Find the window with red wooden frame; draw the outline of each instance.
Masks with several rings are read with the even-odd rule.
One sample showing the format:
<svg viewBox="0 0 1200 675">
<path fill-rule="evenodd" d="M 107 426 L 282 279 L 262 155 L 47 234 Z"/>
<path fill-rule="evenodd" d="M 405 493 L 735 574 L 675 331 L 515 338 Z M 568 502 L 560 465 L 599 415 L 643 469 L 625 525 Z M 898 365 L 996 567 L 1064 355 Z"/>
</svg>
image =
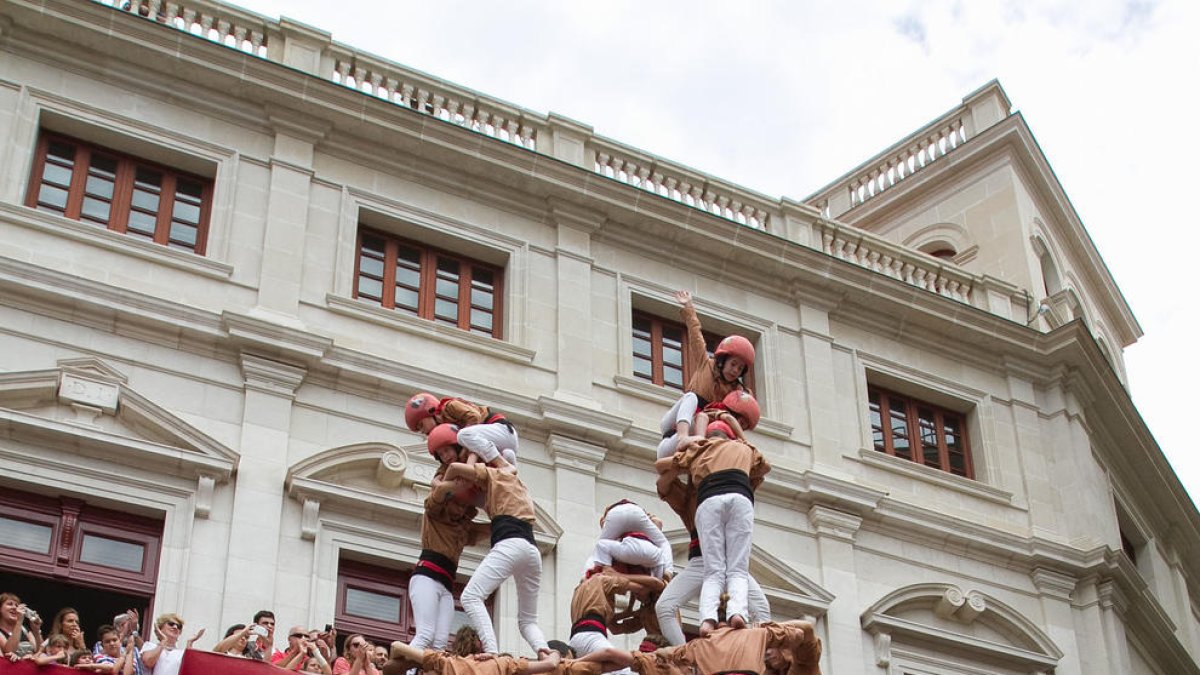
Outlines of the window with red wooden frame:
<svg viewBox="0 0 1200 675">
<path fill-rule="evenodd" d="M 0 567 L 17 573 L 66 581 L 127 593 L 154 595 L 163 526 L 161 521 L 96 507 L 74 498 L 53 499 L 14 490 L 4 490 L 0 495 Z"/>
<path fill-rule="evenodd" d="M 340 637 L 360 633 L 376 644 L 388 644 L 397 638 L 409 643 L 415 636 L 415 626 L 407 594 L 410 571 L 391 569 L 353 560 L 341 559 L 339 563 L 335 626 Z M 456 615 L 450 634 L 467 620 L 459 602 L 465 582 L 457 582 L 454 588 Z M 492 609 L 493 597 L 486 601 L 488 609 Z"/>
<path fill-rule="evenodd" d="M 26 206 L 60 214 L 68 218 L 97 225 L 110 230 L 203 255 L 205 250 L 212 197 L 212 180 L 183 172 L 66 136 L 43 132 L 39 139 L 26 201 Z"/>
<path fill-rule="evenodd" d="M 704 331 L 706 354 L 693 354 L 686 338 L 686 326 L 682 323 L 668 320 L 644 312 L 634 311 L 632 315 L 632 342 L 634 375 L 662 386 L 682 391 L 701 359 L 711 357 L 714 349 L 725 336 Z M 742 379 L 747 389 L 753 392 L 753 369 L 748 369 Z"/>
<path fill-rule="evenodd" d="M 358 233 L 354 297 L 376 303 L 386 308 L 409 313 L 419 317 L 499 339 L 503 338 L 503 272 L 502 268 L 377 231 L 363 228 Z"/>
<path fill-rule="evenodd" d="M 966 431 L 966 418 L 964 414 L 942 408 L 908 396 L 872 386 L 868 387 L 870 420 L 874 450 L 968 478 L 974 478 L 973 468 Z"/>
</svg>

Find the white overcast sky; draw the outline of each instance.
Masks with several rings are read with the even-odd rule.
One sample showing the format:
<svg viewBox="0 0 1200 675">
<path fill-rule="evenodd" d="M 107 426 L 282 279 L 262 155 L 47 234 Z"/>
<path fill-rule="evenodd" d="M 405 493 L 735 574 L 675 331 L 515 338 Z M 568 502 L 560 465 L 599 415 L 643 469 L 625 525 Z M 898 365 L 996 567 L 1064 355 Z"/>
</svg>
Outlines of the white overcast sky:
<svg viewBox="0 0 1200 675">
<path fill-rule="evenodd" d="M 1200 5 L 1196 0 L 941 1 L 804 2 L 800 1 L 507 0 L 503 2 L 317 0 L 235 0 L 237 5 L 275 18 L 282 15 L 331 32 L 335 40 L 536 111 L 552 111 L 591 125 L 598 133 L 773 196 L 804 197 L 956 105 L 970 92 L 996 77 L 1031 128 L 1146 334 L 1125 353 L 1134 401 L 1193 498 L 1200 493 L 1200 457 L 1187 429 L 1198 408 L 1187 388 L 1200 383 L 1196 280 L 1200 250 L 1196 212 L 1185 201 L 1196 194 L 1199 153 Z"/>
</svg>

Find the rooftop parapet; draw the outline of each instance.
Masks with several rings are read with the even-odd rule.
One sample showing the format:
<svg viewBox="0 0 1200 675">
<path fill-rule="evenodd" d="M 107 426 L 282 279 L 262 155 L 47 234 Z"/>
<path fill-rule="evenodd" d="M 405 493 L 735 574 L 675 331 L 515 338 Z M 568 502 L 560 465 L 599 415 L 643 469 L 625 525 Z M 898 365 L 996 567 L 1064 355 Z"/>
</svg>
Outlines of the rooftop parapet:
<svg viewBox="0 0 1200 675">
<path fill-rule="evenodd" d="M 813 249 L 927 291 L 1009 318 L 1021 317 L 1028 300 L 1016 287 L 994 278 L 972 274 L 959 267 L 837 221 L 842 214 L 921 170 L 1008 115 L 1010 103 L 995 80 L 964 98 L 962 104 L 800 203 L 787 198 L 774 198 L 594 133 L 591 127 L 558 115 L 528 110 L 332 40 L 331 33 L 285 18 L 276 20 L 214 0 L 92 0 L 98 4 L 149 20 L 293 69 L 538 154 L 552 157 L 644 192 Z"/>
<path fill-rule="evenodd" d="M 1007 117 L 1011 108 L 1010 100 L 995 79 L 964 98 L 961 104 L 860 165 L 807 198 L 804 202 L 820 211 L 827 218 L 837 218 L 919 172 L 956 149 L 968 140 Z"/>
</svg>

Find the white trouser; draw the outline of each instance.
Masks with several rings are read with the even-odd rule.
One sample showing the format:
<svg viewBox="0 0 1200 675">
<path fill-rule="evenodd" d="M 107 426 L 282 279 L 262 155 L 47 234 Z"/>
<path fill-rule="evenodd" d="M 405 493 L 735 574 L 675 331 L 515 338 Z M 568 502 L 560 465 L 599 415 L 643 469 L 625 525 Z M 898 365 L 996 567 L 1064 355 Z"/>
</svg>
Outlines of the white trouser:
<svg viewBox="0 0 1200 675">
<path fill-rule="evenodd" d="M 480 636 L 485 652 L 498 653 L 498 646 L 492 622 L 484 602 L 507 578 L 512 577 L 516 583 L 518 598 L 517 617 L 519 630 L 525 640 L 535 651 L 548 649 L 547 641 L 537 623 L 537 609 L 541 570 L 541 556 L 536 546 L 526 540 L 518 538 L 508 538 L 497 543 L 483 559 L 468 583 L 461 596 L 462 605 L 472 625 Z"/>
<path fill-rule="evenodd" d="M 636 537 L 630 536 L 619 540 L 603 539 L 597 541 L 593 557 L 596 564 L 607 566 L 612 564 L 614 560 L 633 565 L 643 566 L 651 570 L 662 564 L 662 552 L 660 548 L 650 541 Z"/>
<path fill-rule="evenodd" d="M 663 636 L 673 645 L 683 645 L 686 641 L 677 613 L 683 604 L 698 597 L 704 578 L 704 556 L 698 556 L 688 560 L 686 567 L 670 581 L 655 603 L 656 612 Z M 769 603 L 758 582 L 751 575 L 748 579 L 748 609 L 751 623 L 761 623 L 772 620 Z"/>
<path fill-rule="evenodd" d="M 681 396 L 663 417 L 660 423 L 661 433 L 665 435 L 675 430 L 678 422 L 687 422 L 691 426 L 697 411 L 699 399 L 695 393 L 687 392 Z"/>
<path fill-rule="evenodd" d="M 697 508 L 695 519 L 704 561 L 704 576 L 699 601 L 700 619 L 716 621 L 721 592 L 726 591 L 729 597 L 726 607 L 726 618 L 736 615 L 747 617 L 748 572 L 754 519 L 753 503 L 742 494 L 729 493 L 708 497 Z"/>
<path fill-rule="evenodd" d="M 415 648 L 441 650 L 446 646 L 454 615 L 455 603 L 452 593 L 441 583 L 428 576 L 412 574 L 408 587 L 408 595 L 415 625 L 415 636 L 409 645 Z"/>
<path fill-rule="evenodd" d="M 576 660 L 594 652 L 613 647 L 611 642 L 604 633 L 587 631 L 574 634 L 569 638 L 568 646 L 573 650 Z M 632 671 L 627 668 L 605 672 L 618 673 L 624 675 L 632 675 Z"/>
<path fill-rule="evenodd" d="M 518 446 L 518 437 L 514 427 L 511 431 L 509 425 L 501 423 L 479 424 L 464 427 L 458 433 L 458 441 L 460 445 L 477 455 L 485 462 L 491 462 L 501 455 L 511 464 L 516 465 L 516 453 Z"/>
</svg>

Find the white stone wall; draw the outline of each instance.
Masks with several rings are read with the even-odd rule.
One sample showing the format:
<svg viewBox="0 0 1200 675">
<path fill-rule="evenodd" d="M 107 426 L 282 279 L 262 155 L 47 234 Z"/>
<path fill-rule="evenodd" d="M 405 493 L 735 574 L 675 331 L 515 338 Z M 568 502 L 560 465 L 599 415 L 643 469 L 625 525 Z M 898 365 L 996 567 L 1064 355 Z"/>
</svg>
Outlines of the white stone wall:
<svg viewBox="0 0 1200 675">
<path fill-rule="evenodd" d="M 15 23 L 0 60 L 0 131 L 6 160 L 0 170 L 0 375 L 66 368 L 64 360 L 91 357 L 124 376 L 129 389 L 203 437 L 141 423 L 125 411 L 99 420 L 106 432 L 133 440 L 107 455 L 61 404 L 0 394 L 0 409 L 69 422 L 83 449 L 48 449 L 26 425 L 3 426 L 4 485 L 62 491 L 107 505 L 129 504 L 166 518 L 155 611 L 178 611 L 211 633 L 271 606 L 282 624 L 322 625 L 333 617 L 339 555 L 346 553 L 404 566 L 419 552 L 416 510 L 433 464 L 402 420 L 401 401 L 419 389 L 483 400 L 511 414 L 521 430 L 521 472 L 539 507 L 544 566 L 540 621 L 548 636 L 566 637 L 569 600 L 605 505 L 627 496 L 662 514 L 675 537 L 681 525 L 654 497 L 651 464 L 659 416 L 675 394 L 632 378 L 629 339 L 631 308 L 673 313 L 672 289 L 691 288 L 708 325 L 755 333 L 761 357 L 755 371 L 766 420 L 753 439 L 777 467 L 757 501 L 755 570 L 785 619 L 803 613 L 818 619 L 827 673 L 968 672 L 1050 672 L 1063 673 L 1181 672 L 1176 651 L 1200 645 L 1182 547 L 1148 545 L 1135 571 L 1122 567 L 1113 492 L 1127 469 L 1105 463 L 1108 428 L 1090 420 L 1097 375 L 1037 352 L 991 316 L 882 277 L 866 283 L 854 267 L 784 241 L 735 241 L 736 226 L 701 214 L 632 214 L 628 204 L 654 198 L 629 187 L 615 199 L 554 193 L 530 167 L 490 173 L 474 163 L 492 141 L 464 131 L 445 145 L 387 141 L 405 122 L 356 122 L 335 109 L 285 109 L 223 86 L 223 74 L 178 86 L 164 70 L 139 71 L 84 50 L 116 49 L 102 41 L 49 56 L 36 49 L 53 27 L 16 1 L 9 10 Z M 184 255 L 22 207 L 38 124 L 96 138 L 121 149 L 191 157 L 215 176 L 216 196 L 207 257 Z M 493 342 L 351 300 L 355 235 L 360 222 L 505 266 L 505 340 Z M 902 242 L 930 223 L 959 223 L 979 249 L 966 268 L 1036 288 L 1040 272 L 1028 242 L 1030 222 L 1042 216 L 1024 179 L 1003 165 L 906 209 L 885 235 Z M 868 381 L 967 411 L 977 480 L 961 479 L 874 453 L 866 413 Z M 214 478 L 185 461 L 177 471 L 136 465 L 147 439 L 230 468 Z M 347 450 L 361 444 L 407 451 L 406 481 L 397 488 L 377 481 L 371 459 Z M 496 604 L 501 648 L 521 652 L 513 590 L 505 586 Z M 796 269 L 778 279 L 756 248 L 771 245 Z M 1131 498 L 1153 544 L 1171 534 Z M 979 611 L 944 609 L 953 593 L 983 602 Z M 928 635 L 907 639 L 899 621 L 916 622 Z M 62 461 L 52 471 L 37 468 L 45 452 Z M 484 554 L 475 548 L 463 560 L 468 574 Z M 198 58 L 212 46 L 186 43 Z"/>
</svg>

